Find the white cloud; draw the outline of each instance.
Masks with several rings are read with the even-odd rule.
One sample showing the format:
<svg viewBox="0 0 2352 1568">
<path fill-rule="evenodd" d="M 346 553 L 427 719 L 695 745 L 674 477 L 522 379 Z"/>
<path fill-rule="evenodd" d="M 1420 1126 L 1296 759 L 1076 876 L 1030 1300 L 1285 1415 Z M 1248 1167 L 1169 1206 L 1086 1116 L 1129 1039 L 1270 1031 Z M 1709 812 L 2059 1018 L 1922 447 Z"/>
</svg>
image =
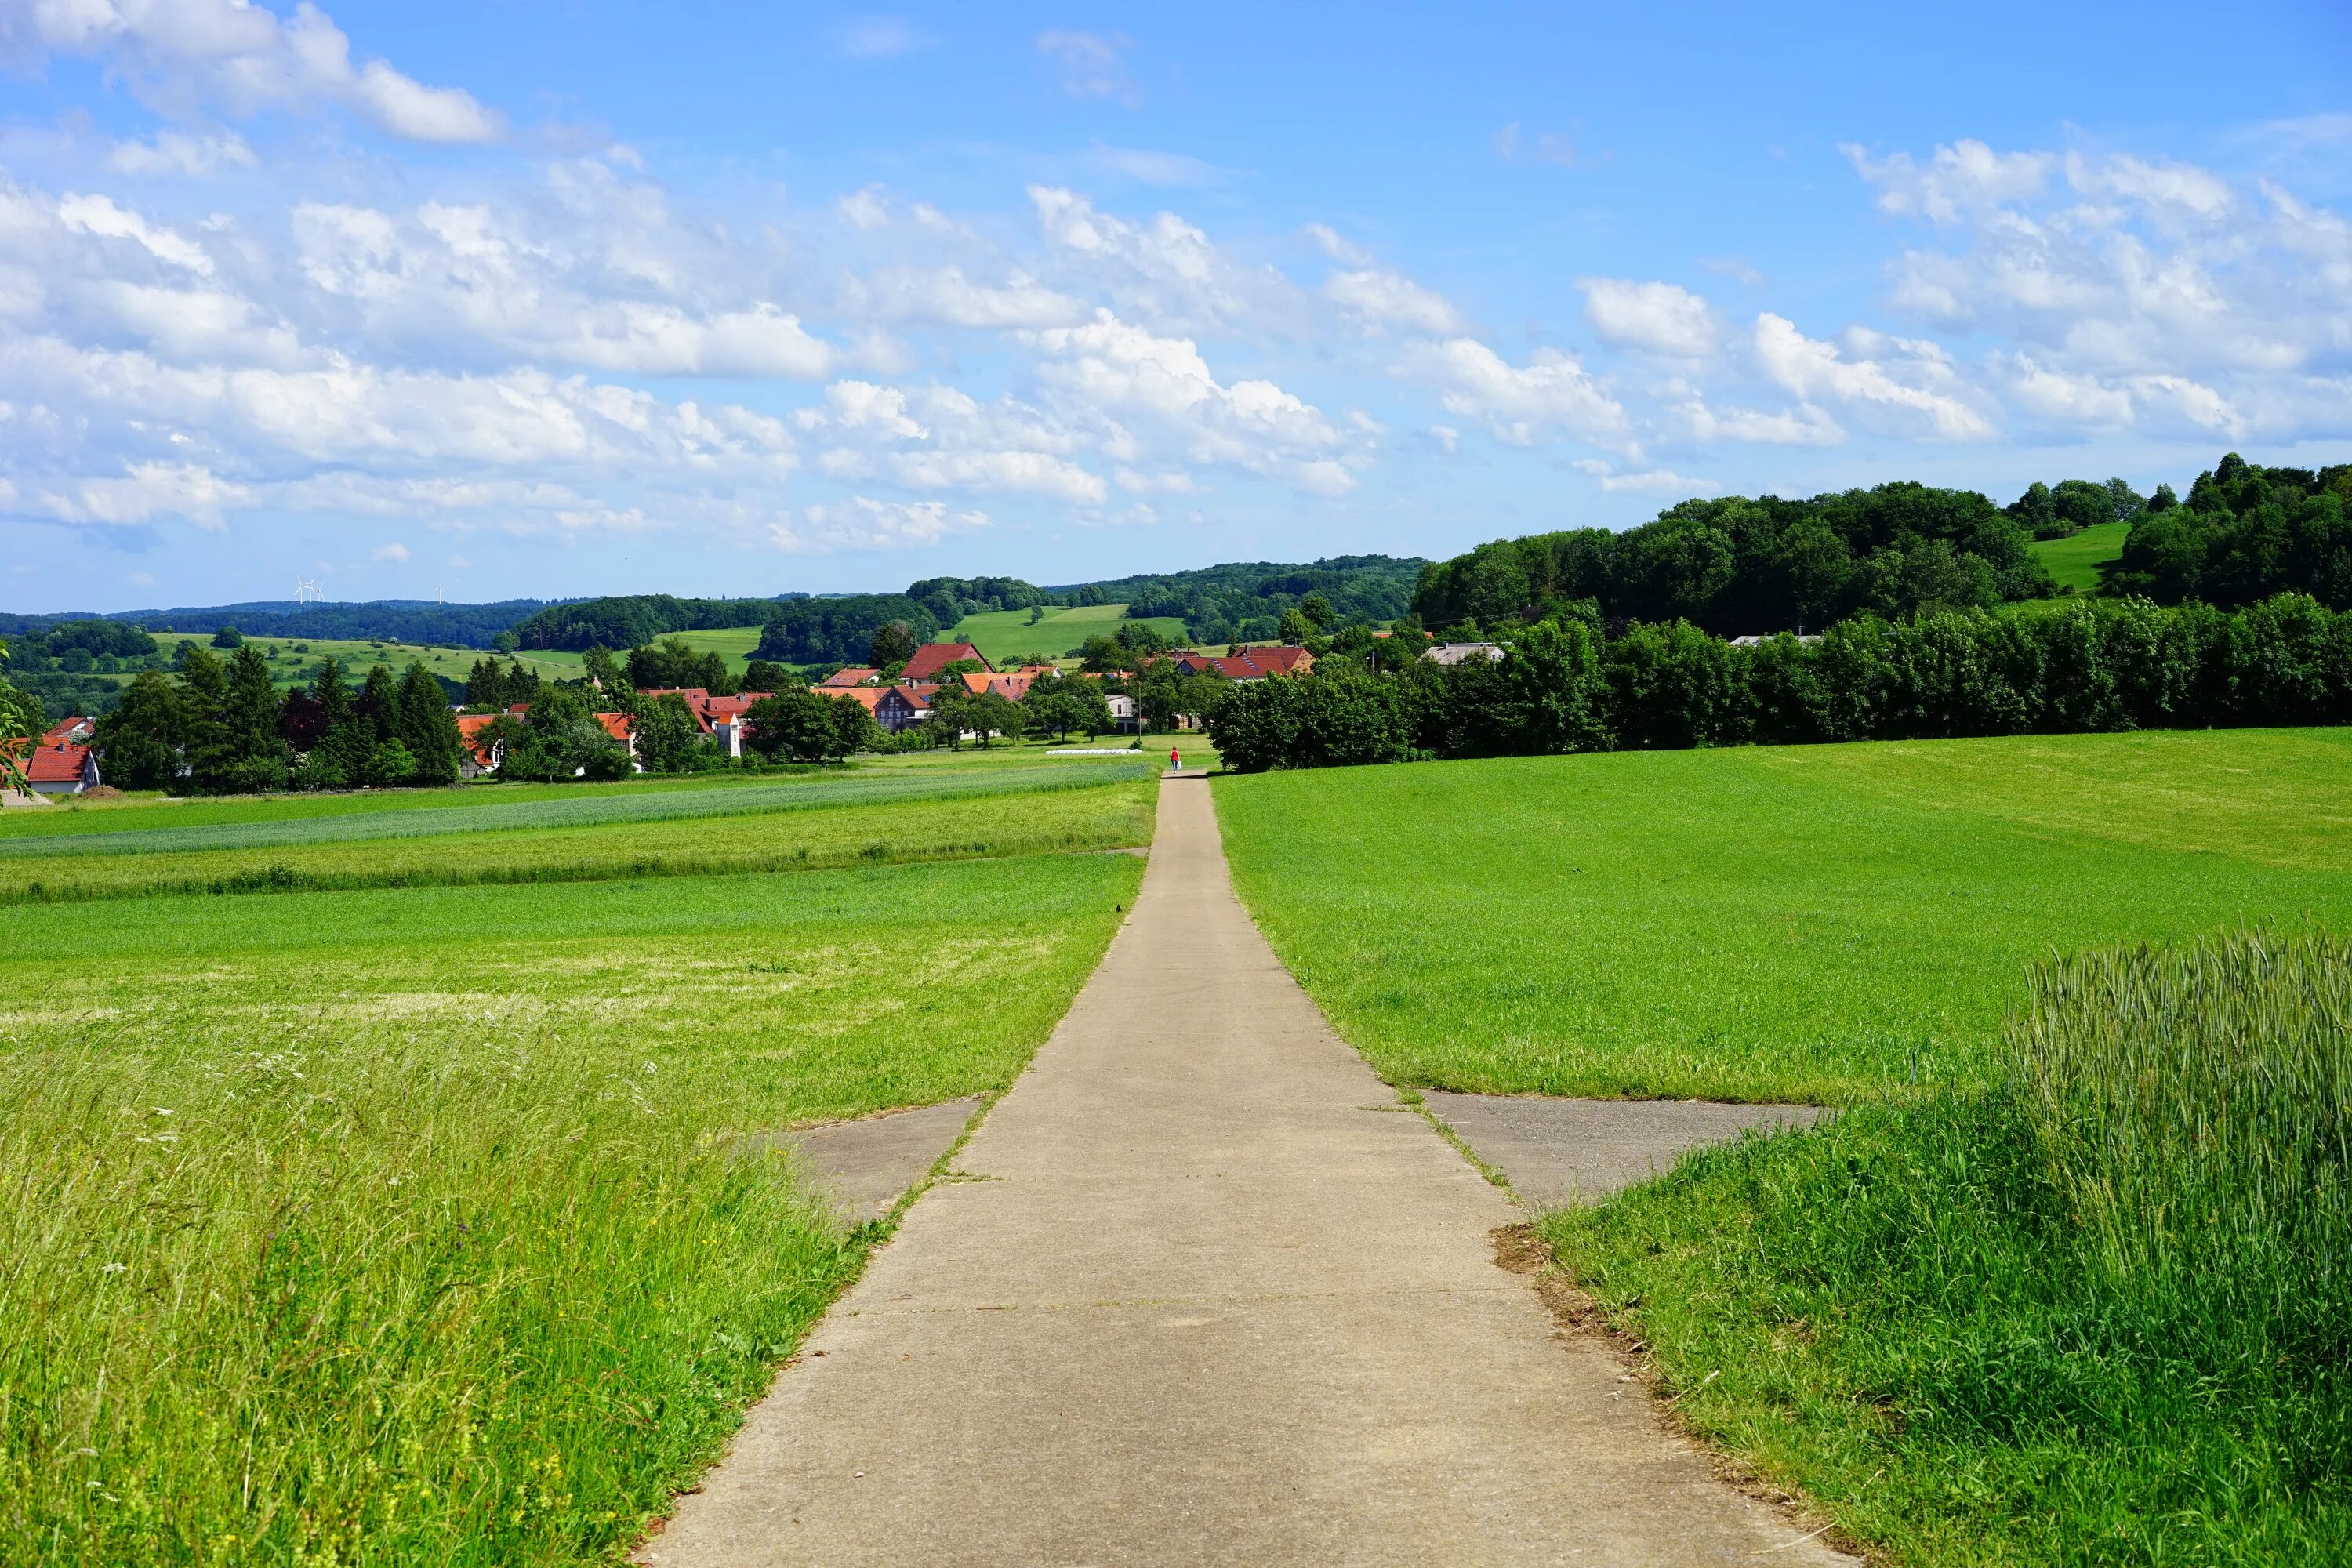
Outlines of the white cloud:
<svg viewBox="0 0 2352 1568">
<path fill-rule="evenodd" d="M 1410 350 L 1400 366 L 1405 374 L 1436 386 L 1441 405 L 1451 413 L 1483 420 L 1496 437 L 1514 446 L 1530 446 L 1553 433 L 1616 450 L 1634 444 L 1627 411 L 1586 373 L 1577 357 L 1549 347 L 1537 350 L 1525 366 L 1513 366 L 1484 343 L 1465 336 Z"/>
<path fill-rule="evenodd" d="M 1612 347 L 1631 348 L 1672 357 L 1700 358 L 1713 352 L 1722 334 L 1707 300 L 1674 284 L 1587 277 L 1577 281 L 1586 297 L 1585 317 L 1598 337 Z"/>
<path fill-rule="evenodd" d="M 1061 89 L 1074 97 L 1116 100 L 1131 108 L 1140 103 L 1140 95 L 1129 72 L 1124 57 L 1133 41 L 1123 35 L 1107 35 L 1079 30 L 1050 28 L 1040 33 L 1035 41 L 1036 49 L 1054 71 Z"/>
<path fill-rule="evenodd" d="M 203 175 L 223 166 L 254 167 L 257 161 L 251 148 L 234 132 L 199 136 L 167 131 L 159 132 L 152 142 L 130 140 L 115 142 L 109 157 L 110 166 L 121 173 L 135 175 Z"/>
<path fill-rule="evenodd" d="M 2154 163 L 2122 154 L 2095 163 L 2071 153 L 2064 161 L 2071 187 L 2086 195 L 2114 196 L 2137 201 L 2151 208 L 2172 211 L 2207 223 L 2227 216 L 2236 204 L 2227 183 L 2198 166 L 2179 163 Z"/>
<path fill-rule="evenodd" d="M 1311 223 L 1305 226 L 1301 232 L 1329 258 L 1349 267 L 1360 268 L 1371 266 L 1374 258 L 1370 253 L 1348 240 L 1328 225 Z"/>
<path fill-rule="evenodd" d="M 1349 459 L 1360 458 L 1361 436 L 1347 437 L 1316 408 L 1271 382 L 1254 378 L 1219 384 L 1193 340 L 1159 335 L 1101 309 L 1084 327 L 1049 329 L 1023 335 L 1048 357 L 1036 373 L 1066 406 L 1142 419 L 1181 446 L 1192 462 L 1230 465 L 1280 479 L 1314 493 L 1339 494 L 1355 484 Z"/>
<path fill-rule="evenodd" d="M 837 367 L 838 352 L 803 328 L 799 314 L 756 297 L 716 308 L 694 308 L 660 296 L 692 284 L 684 278 L 660 212 L 642 213 L 645 228 L 603 227 L 591 237 L 541 232 L 521 218 L 483 206 L 426 203 L 405 214 L 316 203 L 297 207 L 292 224 L 303 273 L 321 293 L 352 302 L 371 331 L 388 342 L 446 341 L 454 332 L 527 356 L 614 373 L 820 379 Z M 646 205 L 602 188 L 583 195 L 592 220 L 609 217 L 608 198 L 625 211 Z"/>
<path fill-rule="evenodd" d="M 2074 374 L 2039 363 L 2029 354 L 2017 354 L 2009 389 L 2011 396 L 2024 408 L 2053 422 L 2082 427 L 2120 427 L 2131 424 L 2135 413 L 2129 392 L 2104 384 L 2095 375 Z"/>
<path fill-rule="evenodd" d="M 940 501 L 897 502 L 872 499 L 860 495 L 840 503 L 817 503 L 803 508 L 799 521 L 780 520 L 769 525 L 768 539 L 777 548 L 792 553 L 906 549 L 933 544 L 948 537 L 983 531 L 994 525 L 988 514 L 975 510 L 952 511 Z"/>
<path fill-rule="evenodd" d="M 1097 143 L 1088 152 L 1087 160 L 1094 166 L 1137 182 L 1153 186 L 1188 188 L 1215 184 L 1223 178 L 1223 172 L 1212 163 L 1193 156 L 1171 152 L 1118 147 Z"/>
<path fill-rule="evenodd" d="M 406 563 L 410 559 L 410 552 L 404 543 L 395 542 L 381 547 L 373 552 L 372 561 L 383 563 Z"/>
<path fill-rule="evenodd" d="M 1363 330 L 1378 331 L 1391 326 L 1435 337 L 1461 332 L 1465 325 L 1457 310 L 1441 294 L 1394 272 L 1369 269 L 1335 272 L 1325 283 L 1325 295 L 1352 317 Z"/>
<path fill-rule="evenodd" d="M 144 525 L 162 519 L 182 519 L 207 528 L 222 527 L 224 509 L 247 503 L 252 494 L 247 487 L 223 479 L 199 465 L 148 462 L 128 464 L 121 478 L 89 478 L 69 480 L 37 492 L 35 510 L 60 522 L 99 526 Z"/>
<path fill-rule="evenodd" d="M 1089 314 L 1083 301 L 1041 284 L 1025 274 L 1014 271 L 1001 284 L 974 282 L 959 264 L 932 268 L 890 268 L 852 281 L 844 304 L 853 314 L 872 319 L 928 321 L 949 326 L 986 330 L 1075 324 Z"/>
<path fill-rule="evenodd" d="M 883 189 L 880 185 L 870 185 L 839 199 L 835 206 L 843 218 L 860 231 L 872 231 L 886 227 L 890 219 Z"/>
<path fill-rule="evenodd" d="M 1574 459 L 1570 467 L 1597 479 L 1604 493 L 1643 493 L 1669 494 L 1685 497 L 1720 490 L 1721 486 L 1711 481 L 1687 479 L 1669 469 L 1661 468 L 1628 473 L 1618 472 L 1607 462 L 1596 459 Z"/>
<path fill-rule="evenodd" d="M 1951 389 L 1956 382 L 1949 366 L 1931 346 L 1913 341 L 1887 339 L 1865 342 L 1864 347 L 1894 349 L 1894 356 L 1883 359 L 1849 354 L 1837 344 L 1806 338 L 1787 319 L 1768 311 L 1757 317 L 1752 342 L 1759 360 L 1769 377 L 1800 399 L 1841 403 L 1850 407 L 1924 416 L 1925 433 L 1944 440 L 1989 439 L 1994 433 L 1991 424 Z M 1919 418 L 1902 421 L 1917 430 Z"/>
<path fill-rule="evenodd" d="M 1213 244 L 1203 231 L 1171 212 L 1160 212 L 1146 224 L 1099 212 L 1090 199 L 1065 188 L 1034 184 L 1027 189 L 1046 244 L 1050 276 L 1064 287 L 1107 296 L 1120 315 L 1172 330 L 1193 330 L 1219 325 L 1296 323 L 1300 301 L 1296 289 L 1271 268 L 1247 269 L 1235 265 Z"/>
<path fill-rule="evenodd" d="M 74 233 L 131 240 L 162 261 L 205 276 L 212 275 L 215 264 L 203 248 L 170 228 L 149 224 L 139 213 L 119 207 L 108 196 L 68 194 L 58 205 L 58 217 L 66 228 Z"/>
<path fill-rule="evenodd" d="M 167 113 L 185 116 L 210 103 L 241 115 L 268 109 L 339 104 L 394 136 L 427 142 L 478 143 L 496 141 L 504 132 L 501 118 L 459 89 L 427 87 L 377 58 L 354 66 L 347 36 L 308 0 L 288 19 L 242 0 L 18 0 L 8 30 L 22 47 L 105 60 L 148 102 Z"/>
<path fill-rule="evenodd" d="M 835 36 L 840 53 L 850 58 L 863 60 L 894 58 L 934 45 L 938 40 L 905 19 L 887 16 L 871 16 L 853 19 L 841 26 Z"/>
<path fill-rule="evenodd" d="M 1872 160 L 1865 149 L 1849 142 L 1839 147 L 1864 180 L 1879 190 L 1878 205 L 1890 214 L 1924 216 L 1939 225 L 2036 195 L 2042 189 L 2057 159 L 2045 153 L 1998 153 L 1979 140 L 1967 139 L 1937 148 L 1927 163 L 1920 165 L 1906 153 L 1897 153 L 1882 161 Z"/>
</svg>

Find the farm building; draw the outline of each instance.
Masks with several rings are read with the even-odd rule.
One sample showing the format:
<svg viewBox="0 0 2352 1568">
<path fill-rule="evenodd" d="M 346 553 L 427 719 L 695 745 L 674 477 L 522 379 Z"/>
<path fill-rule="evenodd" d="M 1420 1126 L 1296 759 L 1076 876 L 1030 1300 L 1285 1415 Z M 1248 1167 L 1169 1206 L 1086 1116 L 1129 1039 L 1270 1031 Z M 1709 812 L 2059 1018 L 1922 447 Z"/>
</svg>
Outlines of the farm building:
<svg viewBox="0 0 2352 1568">
<path fill-rule="evenodd" d="M 928 692 L 903 683 L 886 687 L 856 687 L 845 689 L 828 689 L 823 687 L 811 688 L 821 695 L 849 697 L 866 708 L 883 730 L 894 734 L 921 722 L 931 711 Z"/>
<path fill-rule="evenodd" d="M 846 667 L 825 678 L 819 685 L 818 690 L 835 690 L 870 684 L 877 678 L 879 671 L 872 667 Z"/>
<path fill-rule="evenodd" d="M 25 759 L 25 767 L 32 791 L 40 795 L 77 795 L 100 784 L 98 759 L 88 743 L 94 728 L 88 719 L 77 716 L 51 728 Z"/>
<path fill-rule="evenodd" d="M 1303 647 L 1244 647 L 1238 654 L 1223 656 L 1187 653 L 1174 656 L 1172 662 L 1180 675 L 1215 673 L 1236 681 L 1251 681 L 1279 675 L 1303 675 L 1312 670 L 1315 657 Z"/>
<path fill-rule="evenodd" d="M 1506 652 L 1501 645 L 1484 641 L 1435 643 L 1422 654 L 1423 659 L 1444 666 L 1458 665 L 1474 658 L 1500 661 Z"/>
<path fill-rule="evenodd" d="M 984 671 L 995 668 L 972 644 L 966 643 L 924 644 L 919 647 L 901 672 L 900 680 L 913 682 L 934 679 L 948 664 L 964 660 L 976 660 Z"/>
</svg>

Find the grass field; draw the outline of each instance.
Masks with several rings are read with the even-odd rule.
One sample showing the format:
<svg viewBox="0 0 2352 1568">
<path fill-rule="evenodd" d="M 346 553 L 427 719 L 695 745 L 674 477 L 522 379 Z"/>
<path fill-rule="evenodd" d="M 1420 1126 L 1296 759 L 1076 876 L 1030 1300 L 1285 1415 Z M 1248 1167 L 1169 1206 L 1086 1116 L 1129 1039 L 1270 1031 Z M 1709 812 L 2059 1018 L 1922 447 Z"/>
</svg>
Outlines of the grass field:
<svg viewBox="0 0 2352 1568">
<path fill-rule="evenodd" d="M 2089 527 L 2063 539 L 2033 542 L 2028 548 L 2062 587 L 2071 586 L 2077 594 L 2095 593 L 2104 584 L 2102 567 L 2118 558 L 2131 525 L 2127 520 Z"/>
<path fill-rule="evenodd" d="M 765 814 L 233 849 L 49 858 L 79 868 L 152 866 L 199 855 L 343 856 L 362 879 L 417 852 L 511 863 L 558 839 L 617 879 L 530 888 L 444 887 L 238 898 L 163 896 L 7 910 L 0 1006 L 0 1512 L 14 1561 L 47 1563 L 611 1563 L 724 1441 L 740 1408 L 859 1262 L 870 1239 L 811 1209 L 785 1156 L 748 1151 L 743 1132 L 1005 1088 L 1093 966 L 1143 871 L 1130 856 L 1050 854 L 943 864 L 889 864 L 873 858 L 1149 834 L 1143 781 L 1023 793 L 1010 767 L 993 795 L 851 801 Z M 848 869 L 634 879 L 628 857 L 677 855 L 687 839 L 766 834 L 771 856 L 828 845 L 856 850 Z M 255 802 L 145 809 L 207 833 L 283 825 Z M 366 819 L 338 811 L 292 821 L 345 830 Z M 677 799 L 684 792 L 638 789 L 604 799 Z"/>
<path fill-rule="evenodd" d="M 1045 607 L 1043 619 L 1033 626 L 1029 610 L 990 612 L 967 616 L 946 635 L 948 640 L 969 642 L 993 664 L 1034 652 L 1056 658 L 1078 648 L 1089 636 L 1112 635 L 1127 617 L 1125 605 L 1088 606 Z M 1136 617 L 1181 645 L 1187 633 L 1181 617 Z"/>
<path fill-rule="evenodd" d="M 1856 1102 L 1938 1083 L 1983 1081 L 1994 1071 L 2002 1015 L 2022 998 L 2024 964 L 2052 950 L 2200 932 L 2239 919 L 2321 920 L 2352 927 L 2352 731 L 2253 731 L 2029 738 L 1529 758 L 1220 777 L 1213 785 L 1238 889 L 1280 953 L 1348 1038 L 1395 1082 L 1471 1090 Z"/>
</svg>

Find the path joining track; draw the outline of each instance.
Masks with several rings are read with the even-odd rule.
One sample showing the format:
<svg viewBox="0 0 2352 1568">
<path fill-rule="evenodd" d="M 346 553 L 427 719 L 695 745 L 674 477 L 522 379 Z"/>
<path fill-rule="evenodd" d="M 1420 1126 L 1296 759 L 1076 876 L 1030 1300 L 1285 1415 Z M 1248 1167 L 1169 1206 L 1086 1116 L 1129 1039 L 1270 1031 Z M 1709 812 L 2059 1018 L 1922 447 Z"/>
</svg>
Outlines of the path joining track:
<svg viewBox="0 0 2352 1568">
<path fill-rule="evenodd" d="M 1521 1216 L 1339 1041 L 1234 898 L 1205 779 L 1172 775 L 1162 786 L 1151 865 L 1131 917 L 1049 1043 L 963 1149 L 957 1175 L 925 1194 L 751 1416 L 731 1453 L 642 1555 L 661 1568 L 754 1568 L 788 1564 L 1673 1564 L 1849 1562 L 1716 1479 L 1706 1458 L 1662 1428 L 1646 1394 L 1599 1342 L 1560 1333 L 1527 1279 L 1498 1267 L 1494 1232 Z"/>
</svg>

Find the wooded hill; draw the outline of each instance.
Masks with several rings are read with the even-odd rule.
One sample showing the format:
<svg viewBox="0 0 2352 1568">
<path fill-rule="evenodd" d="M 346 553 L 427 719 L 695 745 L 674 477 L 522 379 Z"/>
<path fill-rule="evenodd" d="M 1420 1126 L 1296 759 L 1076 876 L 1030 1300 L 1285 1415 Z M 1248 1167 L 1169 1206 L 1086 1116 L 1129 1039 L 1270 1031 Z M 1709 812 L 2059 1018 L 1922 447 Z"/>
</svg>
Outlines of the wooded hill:
<svg viewBox="0 0 2352 1568">
<path fill-rule="evenodd" d="M 2199 598 L 2225 605 L 2250 604 L 2283 591 L 2305 591 L 2335 609 L 2352 605 L 2351 464 L 2319 469 L 2256 467 L 2232 453 L 2199 478 L 2184 502 L 2166 485 L 2144 499 L 2124 479 L 2035 484 L 2005 509 L 1981 493 L 1901 482 L 1799 499 L 1732 497 L 1685 500 L 1623 533 L 1591 527 L 1494 542 L 1423 570 L 1412 605 L 1426 626 L 1467 629 L 1544 615 L 1547 606 L 1589 600 L 1609 622 L 1686 620 L 1723 636 L 1818 629 L 1865 611 L 1895 621 L 1928 609 L 1993 608 L 2006 602 L 2057 596 L 2060 590 L 2028 551 L 2031 541 L 2064 538 L 2086 527 L 2125 520 L 2132 528 L 2102 590 L 2175 604 Z"/>
</svg>

